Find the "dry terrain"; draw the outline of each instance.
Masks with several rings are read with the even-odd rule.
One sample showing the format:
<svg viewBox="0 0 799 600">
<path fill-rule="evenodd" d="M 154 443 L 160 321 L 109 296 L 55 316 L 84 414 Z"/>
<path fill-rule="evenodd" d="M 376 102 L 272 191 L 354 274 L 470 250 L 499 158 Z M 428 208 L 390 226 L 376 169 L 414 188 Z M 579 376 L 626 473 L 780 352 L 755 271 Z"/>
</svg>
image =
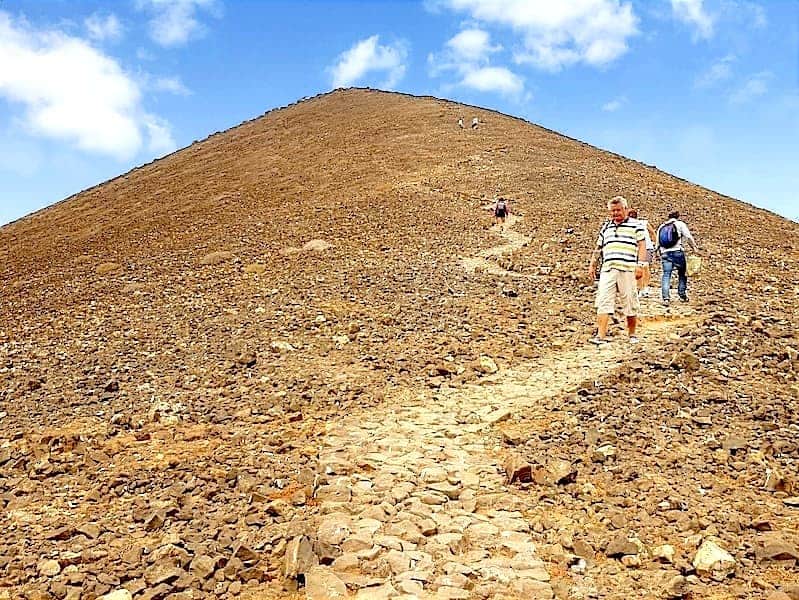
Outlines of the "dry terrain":
<svg viewBox="0 0 799 600">
<path fill-rule="evenodd" d="M 799 600 L 799 225 L 639 163 L 505 115 L 431 98 L 355 89 L 338 91 L 278 109 L 0 228 L 0 599 L 139 600 L 214 598 L 630 599 L 647 598 Z M 665 309 L 654 299 L 643 300 L 642 343 L 632 346 L 617 323 L 608 347 L 591 347 L 593 284 L 585 277 L 589 252 L 609 198 L 621 193 L 654 223 L 679 208 L 701 245 L 706 268 L 689 283 L 690 302 Z M 497 192 L 512 199 L 513 217 L 501 232 L 485 209 Z M 457 127 L 475 115 L 478 129 Z"/>
</svg>

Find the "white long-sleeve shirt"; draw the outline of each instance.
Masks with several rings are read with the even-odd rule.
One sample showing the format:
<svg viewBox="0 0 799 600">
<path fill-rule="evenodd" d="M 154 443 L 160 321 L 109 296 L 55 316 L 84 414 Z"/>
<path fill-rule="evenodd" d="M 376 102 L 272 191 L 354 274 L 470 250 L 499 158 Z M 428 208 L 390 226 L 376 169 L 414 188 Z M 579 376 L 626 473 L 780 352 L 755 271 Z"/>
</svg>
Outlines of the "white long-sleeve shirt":
<svg viewBox="0 0 799 600">
<path fill-rule="evenodd" d="M 676 251 L 684 251 L 685 249 L 683 242 L 684 239 L 693 251 L 698 252 L 698 247 L 687 225 L 682 221 L 678 219 L 669 219 L 658 228 L 656 237 L 657 249 L 662 253 Z M 660 247 L 660 232 L 663 227 L 672 222 L 674 222 L 678 232 L 679 236 L 677 243 L 673 246 L 669 248 L 664 248 Z"/>
</svg>

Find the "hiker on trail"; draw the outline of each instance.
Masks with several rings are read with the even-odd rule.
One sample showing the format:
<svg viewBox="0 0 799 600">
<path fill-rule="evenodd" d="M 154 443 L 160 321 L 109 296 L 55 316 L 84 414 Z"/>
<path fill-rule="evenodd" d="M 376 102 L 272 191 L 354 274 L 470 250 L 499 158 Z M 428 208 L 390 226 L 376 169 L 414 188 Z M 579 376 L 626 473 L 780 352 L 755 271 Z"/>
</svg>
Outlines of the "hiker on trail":
<svg viewBox="0 0 799 600">
<path fill-rule="evenodd" d="M 506 219 L 510 212 L 509 201 L 502 197 L 498 197 L 495 203 L 494 209 L 495 225 L 500 225 L 500 231 L 504 231 L 504 226 Z"/>
<path fill-rule="evenodd" d="M 687 264 L 683 239 L 696 254 L 700 251 L 687 225 L 680 218 L 680 214 L 677 210 L 668 214 L 668 219 L 658 228 L 656 237 L 657 251 L 660 255 L 662 268 L 661 291 L 663 305 L 668 307 L 670 300 L 670 291 L 672 271 L 676 268 L 678 275 L 678 295 L 681 301 L 687 302 Z"/>
<path fill-rule="evenodd" d="M 471 124 L 471 128 L 474 129 L 475 129 L 478 127 L 479 121 L 478 117 L 473 117 Z"/>
<path fill-rule="evenodd" d="M 597 291 L 595 304 L 597 311 L 597 335 L 590 340 L 594 345 L 608 344 L 607 335 L 610 317 L 615 311 L 617 296 L 626 319 L 627 329 L 630 343 L 636 343 L 640 340 L 636 337 L 637 315 L 640 307 L 637 292 L 636 280 L 643 276 L 643 267 L 648 266 L 646 261 L 645 228 L 639 221 L 629 218 L 627 200 L 620 196 L 616 196 L 610 200 L 607 206 L 610 216 L 600 229 L 589 266 L 589 277 L 593 280 L 596 274 L 598 257 L 602 256 L 602 264 Z"/>
<path fill-rule="evenodd" d="M 637 286 L 639 297 L 649 297 L 650 293 L 649 285 L 651 278 L 651 274 L 650 267 L 654 258 L 655 245 L 654 240 L 656 236 L 656 232 L 651 224 L 648 220 L 639 218 L 637 209 L 631 209 L 628 213 L 629 217 L 637 220 L 643 225 L 646 236 L 645 243 L 647 254 L 645 263 L 649 263 L 643 269 L 643 276 L 637 280 Z"/>
<path fill-rule="evenodd" d="M 460 118 L 459 118 L 457 123 L 460 129 L 463 129 L 464 127 L 464 122 L 462 117 Z"/>
</svg>

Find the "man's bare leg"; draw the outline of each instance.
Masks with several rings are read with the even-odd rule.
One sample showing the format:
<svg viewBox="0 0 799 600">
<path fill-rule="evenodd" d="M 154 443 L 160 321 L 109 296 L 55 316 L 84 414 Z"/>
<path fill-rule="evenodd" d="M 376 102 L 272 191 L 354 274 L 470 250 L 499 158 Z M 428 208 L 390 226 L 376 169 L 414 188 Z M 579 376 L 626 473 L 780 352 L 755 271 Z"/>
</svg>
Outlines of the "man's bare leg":
<svg viewBox="0 0 799 600">
<path fill-rule="evenodd" d="M 626 318 L 627 322 L 627 327 L 629 336 L 631 337 L 635 335 L 637 324 L 637 316 L 629 316 Z"/>
<path fill-rule="evenodd" d="M 600 339 L 605 339 L 607 335 L 608 328 L 610 315 L 606 314 L 597 314 L 597 326 L 598 332 L 597 337 Z"/>
</svg>

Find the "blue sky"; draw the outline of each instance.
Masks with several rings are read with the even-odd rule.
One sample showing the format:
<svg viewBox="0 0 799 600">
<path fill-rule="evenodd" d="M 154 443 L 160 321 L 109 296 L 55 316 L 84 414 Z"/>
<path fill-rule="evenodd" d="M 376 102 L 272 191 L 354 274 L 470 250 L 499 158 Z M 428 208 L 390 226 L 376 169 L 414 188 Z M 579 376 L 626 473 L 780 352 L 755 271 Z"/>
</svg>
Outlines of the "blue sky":
<svg viewBox="0 0 799 600">
<path fill-rule="evenodd" d="M 121 0 L 102 2 L 71 0 L 0 0 L 0 223 L 8 222 L 211 134 L 307 96 L 346 86 L 369 86 L 421 95 L 431 95 L 495 109 L 658 167 L 702 185 L 799 221 L 799 3 L 795 0 L 645 0 L 434 0 L 412 1 L 348 0 Z"/>
</svg>

